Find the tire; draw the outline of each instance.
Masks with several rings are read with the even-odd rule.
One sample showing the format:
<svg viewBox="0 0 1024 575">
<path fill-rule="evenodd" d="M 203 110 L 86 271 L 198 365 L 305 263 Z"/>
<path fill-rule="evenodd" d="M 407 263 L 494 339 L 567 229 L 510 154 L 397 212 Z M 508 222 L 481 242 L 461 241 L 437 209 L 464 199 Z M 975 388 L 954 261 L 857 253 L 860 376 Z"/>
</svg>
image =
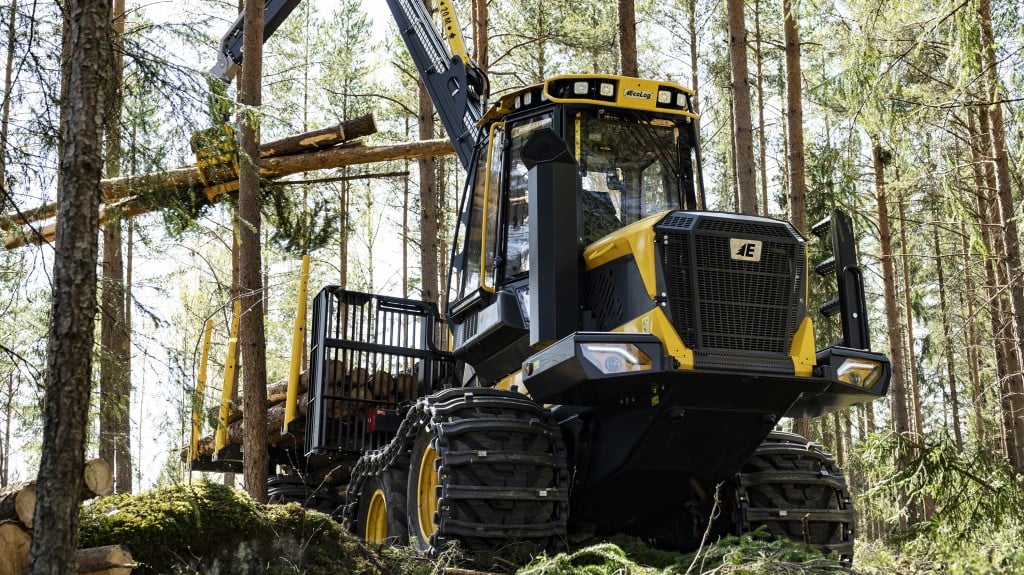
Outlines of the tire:
<svg viewBox="0 0 1024 575">
<path fill-rule="evenodd" d="M 565 540 L 565 526 L 568 513 L 568 475 L 561 433 L 549 411 L 519 394 L 491 389 L 445 390 L 431 398 L 430 420 L 419 432 L 413 443 L 409 460 L 409 479 L 407 489 L 409 537 L 412 545 L 423 553 L 436 556 L 455 540 L 469 554 L 488 554 L 514 544 L 519 549 L 532 553 L 561 550 Z"/>
<path fill-rule="evenodd" d="M 406 517 L 406 477 L 407 461 L 399 460 L 401 464 L 387 470 L 381 474 L 368 477 L 363 484 L 356 515 L 355 532 L 360 539 L 371 545 L 408 545 L 408 533 Z"/>
<path fill-rule="evenodd" d="M 828 554 L 837 554 L 841 560 L 852 561 L 854 542 L 854 510 L 844 476 L 832 457 L 818 446 L 795 434 L 773 431 L 747 461 L 736 478 L 740 531 L 749 531 L 763 525 L 772 535 L 801 541 Z"/>
</svg>

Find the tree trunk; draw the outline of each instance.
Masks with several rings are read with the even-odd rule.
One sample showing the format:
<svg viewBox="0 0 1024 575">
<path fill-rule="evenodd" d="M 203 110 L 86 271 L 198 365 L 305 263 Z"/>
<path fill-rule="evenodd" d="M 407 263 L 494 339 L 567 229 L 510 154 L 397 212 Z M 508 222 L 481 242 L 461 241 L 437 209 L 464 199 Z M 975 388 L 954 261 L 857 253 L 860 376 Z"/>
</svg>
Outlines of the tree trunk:
<svg viewBox="0 0 1024 575">
<path fill-rule="evenodd" d="M 20 575 L 29 571 L 29 550 L 32 539 L 30 533 L 21 526 L 15 523 L 0 523 L 0 573 L 7 575 Z"/>
<path fill-rule="evenodd" d="M 106 90 L 109 81 L 110 21 L 110 0 L 67 0 L 64 42 L 67 59 L 62 62 L 61 115 L 58 184 L 58 231 L 56 239 L 47 359 L 43 433 L 33 537 L 30 549 L 30 574 L 39 575 L 66 573 L 72 563 L 78 525 L 78 510 L 82 488 L 91 382 L 96 307 L 98 238 L 98 213 L 103 160 L 102 135 Z"/>
<path fill-rule="evenodd" d="M 438 194 L 436 178 L 437 163 L 434 157 L 422 157 L 418 162 L 420 206 L 420 247 L 421 269 L 421 298 L 425 301 L 437 303 L 439 298 L 438 277 L 438 247 L 437 240 L 439 232 L 437 217 Z M 434 109 L 425 87 L 420 80 L 418 86 L 418 133 L 420 141 L 434 139 Z M 428 12 L 432 10 L 432 0 L 424 0 Z"/>
<path fill-rule="evenodd" d="M 266 413 L 266 342 L 265 337 L 261 253 L 261 194 L 259 132 L 259 111 L 261 102 L 262 50 L 264 2 L 249 0 L 245 5 L 243 50 L 246 55 L 242 65 L 238 98 L 240 106 L 239 129 L 240 146 L 238 220 L 241 317 L 238 340 L 242 358 L 243 402 L 250 417 L 246 418 L 243 464 L 245 490 L 256 502 L 267 502 L 267 479 L 268 475 Z"/>
<path fill-rule="evenodd" d="M 955 363 L 953 350 L 955 344 L 953 340 L 946 294 L 947 287 L 942 262 L 944 257 L 941 247 L 938 219 L 933 224 L 933 246 L 936 268 L 940 310 L 940 316 L 942 327 L 951 414 L 951 425 L 958 452 L 962 452 L 964 447 L 960 417 L 960 406 Z M 969 317 L 968 321 L 973 321 L 973 318 Z M 965 275 L 969 275 L 965 268 Z"/>
<path fill-rule="evenodd" d="M 639 76 L 636 37 L 636 29 L 634 0 L 618 0 L 618 26 L 619 60 L 621 75 L 635 77 Z"/>
<path fill-rule="evenodd" d="M 489 68 L 489 40 L 488 25 L 489 19 L 488 0 L 473 0 L 474 54 L 475 61 L 478 67 L 486 73 Z"/>
<path fill-rule="evenodd" d="M 746 214 L 757 214 L 757 192 L 753 151 L 752 126 L 748 69 L 746 49 L 747 37 L 744 19 L 744 0 L 727 0 L 730 63 L 734 129 L 733 134 L 738 205 L 738 212 Z"/>
<path fill-rule="evenodd" d="M 106 545 L 108 546 L 80 549 L 76 551 L 74 557 L 75 574 L 85 574 L 102 572 L 111 575 L 128 575 L 135 566 L 130 552 L 126 548 L 119 545 Z"/>
<path fill-rule="evenodd" d="M 884 295 L 890 353 L 892 394 L 891 398 L 893 423 L 896 433 L 905 434 L 910 431 L 906 382 L 904 372 L 903 338 L 901 332 L 897 301 L 895 290 L 896 282 L 893 259 L 888 209 L 888 202 L 884 174 L 884 152 L 876 137 L 873 137 L 873 162 L 879 226 L 879 241 L 883 273 Z"/>
<path fill-rule="evenodd" d="M 783 6 L 784 16 L 784 31 L 785 49 L 787 130 L 788 142 L 787 151 L 787 177 L 789 184 L 790 221 L 802 235 L 807 233 L 805 161 L 803 132 L 801 59 L 799 34 L 790 0 L 784 0 Z"/>
<path fill-rule="evenodd" d="M 9 126 L 13 65 L 16 46 L 16 20 L 18 8 L 18 0 L 11 0 L 9 8 L 9 18 L 7 32 L 7 47 L 2 110 L 0 110 L 0 213 L 6 212 L 7 208 L 6 160 L 8 145 Z"/>
<path fill-rule="evenodd" d="M 36 480 L 15 483 L 0 490 L 0 522 L 16 521 L 28 529 L 32 529 L 37 498 Z"/>
<path fill-rule="evenodd" d="M 1007 332 L 1018 363 L 1024 362 L 1024 281 L 1020 250 L 1020 244 L 1016 219 L 1019 215 L 1014 207 L 1006 132 L 1002 107 L 999 103 L 1000 94 L 990 0 L 979 0 L 977 11 L 981 32 L 981 50 L 985 76 L 986 95 L 989 102 L 988 113 L 991 133 L 990 148 L 995 175 L 995 187 L 999 219 L 1001 226 L 1005 271 L 1008 279 L 1009 315 L 1011 325 Z M 1014 436 L 1016 451 L 1010 455 L 1010 461 L 1018 472 L 1024 471 L 1024 378 L 1019 369 L 1010 374 L 1009 388 L 1012 423 L 1011 432 Z"/>
<path fill-rule="evenodd" d="M 760 18 L 761 5 L 759 0 L 755 0 L 755 60 L 758 101 L 758 138 L 760 187 L 761 203 L 761 213 L 765 216 L 769 216 L 769 206 L 767 176 L 765 113 L 763 66 L 762 37 Z"/>
<path fill-rule="evenodd" d="M 921 410 L 920 385 L 917 371 L 916 352 L 914 333 L 914 322 L 910 289 L 913 282 L 910 277 L 908 264 L 909 250 L 906 233 L 907 223 L 905 215 L 905 203 L 902 194 L 897 194 L 898 216 L 900 224 L 900 243 L 902 255 L 901 273 L 903 280 L 903 288 L 906 332 L 907 358 L 912 406 L 912 428 L 917 435 L 916 439 L 919 443 L 924 439 L 923 419 Z"/>
</svg>

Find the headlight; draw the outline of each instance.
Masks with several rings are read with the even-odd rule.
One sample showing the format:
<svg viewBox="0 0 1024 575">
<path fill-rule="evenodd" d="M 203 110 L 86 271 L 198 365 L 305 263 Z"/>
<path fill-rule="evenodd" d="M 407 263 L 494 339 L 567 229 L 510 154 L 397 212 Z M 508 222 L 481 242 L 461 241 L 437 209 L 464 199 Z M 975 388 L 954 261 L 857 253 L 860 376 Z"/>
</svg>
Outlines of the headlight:
<svg viewBox="0 0 1024 575">
<path fill-rule="evenodd" d="M 647 370 L 651 370 L 653 362 L 649 356 L 635 345 L 627 343 L 583 343 L 579 345 L 583 356 L 604 374 L 611 374 Z"/>
<path fill-rule="evenodd" d="M 839 367 L 837 371 L 837 375 L 839 380 L 851 385 L 866 388 L 871 388 L 879 379 L 883 372 L 883 363 L 860 358 L 846 358 Z"/>
</svg>

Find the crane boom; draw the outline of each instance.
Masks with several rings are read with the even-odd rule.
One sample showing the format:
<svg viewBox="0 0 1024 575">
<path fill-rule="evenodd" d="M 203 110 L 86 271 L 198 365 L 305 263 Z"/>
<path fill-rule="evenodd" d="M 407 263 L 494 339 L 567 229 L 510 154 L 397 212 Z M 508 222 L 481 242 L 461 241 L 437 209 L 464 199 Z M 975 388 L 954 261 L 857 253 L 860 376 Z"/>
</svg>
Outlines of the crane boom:
<svg viewBox="0 0 1024 575">
<path fill-rule="evenodd" d="M 211 68 L 210 73 L 224 82 L 230 82 L 236 74 L 242 61 L 243 25 L 244 21 L 243 14 L 240 13 L 230 29 L 223 37 L 219 46 L 217 63 Z M 265 0 L 263 43 L 267 40 L 300 2 L 302 0 Z"/>
<path fill-rule="evenodd" d="M 448 44 L 443 40 L 421 0 L 388 0 L 388 4 L 403 39 L 463 167 L 468 171 L 477 139 L 477 123 L 481 118 L 488 85 L 486 75 L 469 59 L 450 2 L 442 0 L 442 10 L 448 37 Z"/>
</svg>

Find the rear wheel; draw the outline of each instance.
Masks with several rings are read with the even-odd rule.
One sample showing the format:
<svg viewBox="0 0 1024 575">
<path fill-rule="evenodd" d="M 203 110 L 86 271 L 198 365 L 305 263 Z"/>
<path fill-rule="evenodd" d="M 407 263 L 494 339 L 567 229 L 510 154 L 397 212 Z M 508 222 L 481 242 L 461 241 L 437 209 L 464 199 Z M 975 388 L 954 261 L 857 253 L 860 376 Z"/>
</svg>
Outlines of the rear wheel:
<svg viewBox="0 0 1024 575">
<path fill-rule="evenodd" d="M 397 545 L 405 545 L 408 541 L 408 531 L 406 523 L 406 461 L 402 460 L 403 465 L 397 465 L 375 475 L 370 476 L 364 481 L 359 501 L 355 524 L 357 535 L 369 544 L 380 545 L 386 544 Z"/>
<path fill-rule="evenodd" d="M 764 525 L 772 535 L 801 541 L 824 552 L 838 554 L 842 560 L 852 560 L 854 541 L 854 510 L 844 476 L 830 455 L 801 436 L 783 432 L 772 432 L 753 454 L 737 475 L 737 489 L 740 528 L 745 531 Z"/>
</svg>

